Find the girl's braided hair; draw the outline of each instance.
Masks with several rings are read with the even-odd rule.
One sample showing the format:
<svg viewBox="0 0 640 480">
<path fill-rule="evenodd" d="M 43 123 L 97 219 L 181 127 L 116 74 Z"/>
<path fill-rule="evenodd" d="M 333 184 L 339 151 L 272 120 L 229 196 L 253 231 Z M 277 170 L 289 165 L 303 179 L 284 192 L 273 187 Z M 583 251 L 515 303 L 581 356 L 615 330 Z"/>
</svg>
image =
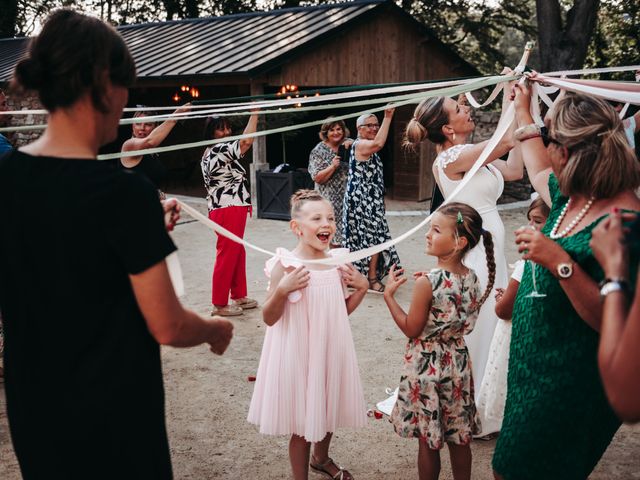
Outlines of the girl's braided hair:
<svg viewBox="0 0 640 480">
<path fill-rule="evenodd" d="M 476 246 L 482 238 L 486 254 L 488 273 L 488 283 L 484 293 L 478 303 L 478 310 L 482 305 L 491 293 L 495 282 L 496 270 L 493 241 L 491 233 L 483 229 L 482 217 L 475 209 L 465 203 L 452 202 L 441 207 L 437 212 L 443 215 L 454 220 L 457 236 L 467 238 L 467 245 L 462 251 L 463 256 L 470 250 Z"/>
<path fill-rule="evenodd" d="M 294 217 L 300 210 L 304 204 L 310 201 L 327 201 L 325 197 L 321 195 L 318 191 L 314 190 L 306 189 L 299 189 L 290 197 L 291 217 Z"/>
</svg>

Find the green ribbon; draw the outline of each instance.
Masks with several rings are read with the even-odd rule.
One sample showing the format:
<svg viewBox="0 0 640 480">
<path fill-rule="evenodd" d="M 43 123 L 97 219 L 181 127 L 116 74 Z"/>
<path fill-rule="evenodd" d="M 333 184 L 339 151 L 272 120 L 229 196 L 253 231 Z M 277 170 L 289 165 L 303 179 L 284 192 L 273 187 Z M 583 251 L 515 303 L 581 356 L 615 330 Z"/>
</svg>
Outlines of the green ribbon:
<svg viewBox="0 0 640 480">
<path fill-rule="evenodd" d="M 308 96 L 314 96 L 316 93 L 325 94 L 339 93 L 397 86 L 406 86 L 426 84 L 457 80 L 463 81 L 468 79 L 485 78 L 491 77 L 489 74 L 481 77 L 454 77 L 442 79 L 437 79 L 424 81 L 404 82 L 380 84 L 369 84 L 361 85 L 332 87 L 310 90 L 281 93 L 264 94 L 249 96 L 230 97 L 223 99 L 199 100 L 195 100 L 191 102 L 195 105 L 206 104 L 214 104 L 234 101 L 239 102 L 250 102 L 255 100 L 274 99 L 281 99 L 289 95 Z"/>
<path fill-rule="evenodd" d="M 126 157 L 135 157 L 145 155 L 192 148 L 203 147 L 248 138 L 252 138 L 291 131 L 324 124 L 326 119 L 312 121 L 268 130 L 264 130 L 248 134 L 233 135 L 219 139 L 210 139 L 194 142 L 140 150 L 100 155 L 96 158 L 100 160 L 107 160 Z M 336 120 L 343 120 L 357 117 L 365 113 L 371 113 L 418 102 L 425 99 L 437 96 L 454 96 L 469 91 L 494 85 L 500 83 L 516 80 L 519 76 L 491 76 L 493 77 L 482 78 L 462 85 L 432 90 L 408 96 L 400 96 L 402 99 L 394 103 L 362 111 L 331 117 Z M 340 108 L 363 105 L 363 102 L 370 105 L 372 101 L 358 101 L 340 104 Z M 377 99 L 375 103 L 398 100 L 399 96 L 382 99 Z M 315 107 L 306 107 L 310 109 L 319 109 Z M 303 109 L 292 109 L 299 112 Z M 281 112 L 277 110 L 272 112 Z"/>
</svg>

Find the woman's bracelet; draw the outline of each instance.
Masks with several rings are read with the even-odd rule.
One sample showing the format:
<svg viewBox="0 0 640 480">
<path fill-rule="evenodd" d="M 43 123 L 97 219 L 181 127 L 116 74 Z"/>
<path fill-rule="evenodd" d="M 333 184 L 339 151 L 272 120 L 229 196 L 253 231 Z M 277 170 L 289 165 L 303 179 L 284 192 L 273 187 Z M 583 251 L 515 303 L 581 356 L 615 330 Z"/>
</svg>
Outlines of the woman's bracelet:
<svg viewBox="0 0 640 480">
<path fill-rule="evenodd" d="M 514 139 L 518 141 L 522 141 L 527 140 L 532 138 L 541 137 L 542 133 L 539 125 L 533 123 L 528 125 L 522 126 L 515 130 L 514 135 Z"/>
</svg>

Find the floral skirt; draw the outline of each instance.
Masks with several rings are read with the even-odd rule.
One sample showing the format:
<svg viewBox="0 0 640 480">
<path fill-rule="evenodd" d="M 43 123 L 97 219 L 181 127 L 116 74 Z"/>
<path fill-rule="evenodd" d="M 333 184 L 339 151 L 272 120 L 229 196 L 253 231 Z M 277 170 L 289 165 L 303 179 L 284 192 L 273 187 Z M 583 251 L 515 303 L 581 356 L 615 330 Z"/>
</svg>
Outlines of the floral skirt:
<svg viewBox="0 0 640 480">
<path fill-rule="evenodd" d="M 463 338 L 452 338 L 446 341 L 417 339 L 410 340 L 407 344 L 404 361 L 404 372 L 400 380 L 398 398 L 391 415 L 391 420 L 395 430 L 400 436 L 418 438 L 426 442 L 430 449 L 441 449 L 446 442 L 464 446 L 470 443 L 473 435 L 480 433 L 481 426 L 474 399 L 474 389 L 469 354 Z"/>
</svg>

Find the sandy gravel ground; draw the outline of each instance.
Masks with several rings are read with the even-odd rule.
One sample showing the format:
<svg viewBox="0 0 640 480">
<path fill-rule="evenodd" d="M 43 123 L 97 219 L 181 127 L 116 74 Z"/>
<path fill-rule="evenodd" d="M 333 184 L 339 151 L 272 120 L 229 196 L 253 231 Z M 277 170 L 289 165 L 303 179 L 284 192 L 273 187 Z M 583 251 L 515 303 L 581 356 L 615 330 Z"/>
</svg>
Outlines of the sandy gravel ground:
<svg viewBox="0 0 640 480">
<path fill-rule="evenodd" d="M 245 422 L 253 386 L 246 378 L 256 373 L 265 327 L 261 321 L 260 310 L 235 318 L 235 338 L 224 357 L 216 357 L 203 346 L 186 350 L 163 348 L 167 419 L 175 476 L 179 479 L 271 479 L 290 478 L 287 451 L 288 438 L 260 436 L 255 427 Z M 352 317 L 352 328 L 367 402 L 370 406 L 385 398 L 385 387 L 394 387 L 398 381 L 405 339 L 393 322 L 380 295 L 368 295 Z M 417 442 L 403 439 L 396 435 L 388 421 L 370 419 L 366 428 L 359 431 L 338 431 L 334 437 L 331 455 L 340 463 L 349 468 L 355 478 L 372 480 L 417 478 L 416 462 Z M 214 252 L 214 238 L 207 228 L 186 218 L 177 228 L 173 237 L 179 246 L 187 293 L 184 301 L 188 306 L 205 315 L 210 312 L 210 282 Z M 595 480 L 640 479 L 640 427 L 622 426 L 591 478 Z M 253 218 L 248 222 L 246 239 L 271 250 L 278 246 L 293 247 L 295 242 L 286 222 Z M 7 480 L 20 479 L 19 470 L 11 447 L 4 404 L 4 393 L 0 395 L 0 478 Z M 424 255 L 424 231 L 399 244 L 398 250 L 404 266 L 410 272 L 431 267 L 435 262 Z M 263 269 L 266 256 L 248 250 L 249 295 L 261 301 L 265 298 L 266 280 Z M 473 445 L 473 479 L 491 479 L 491 457 L 496 441 L 476 441 Z M 511 232 L 524 222 L 525 209 L 502 211 L 509 237 L 508 259 L 511 264 L 518 258 L 511 242 Z M 422 220 L 416 216 L 389 216 L 389 223 L 394 238 Z M 447 454 L 443 452 L 442 479 L 452 478 Z M 406 305 L 410 298 L 410 287 L 405 285 L 399 294 L 399 301 Z M 205 206 L 198 202 L 198 208 L 204 212 Z M 311 473 L 310 478 L 321 478 Z"/>
</svg>

